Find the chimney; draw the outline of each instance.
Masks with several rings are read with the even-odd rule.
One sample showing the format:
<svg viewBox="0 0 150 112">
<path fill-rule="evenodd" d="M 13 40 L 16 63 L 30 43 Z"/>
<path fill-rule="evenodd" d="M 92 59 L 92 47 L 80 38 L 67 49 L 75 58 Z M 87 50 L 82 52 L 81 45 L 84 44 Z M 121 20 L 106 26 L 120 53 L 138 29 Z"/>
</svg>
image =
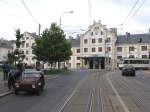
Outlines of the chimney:
<svg viewBox="0 0 150 112">
<path fill-rule="evenodd" d="M 130 37 L 130 33 L 128 32 L 126 32 L 126 38 Z"/>
<path fill-rule="evenodd" d="M 101 24 L 101 20 L 99 20 L 100 25 Z"/>
<path fill-rule="evenodd" d="M 94 20 L 93 23 L 94 24 L 97 22 Z"/>
</svg>

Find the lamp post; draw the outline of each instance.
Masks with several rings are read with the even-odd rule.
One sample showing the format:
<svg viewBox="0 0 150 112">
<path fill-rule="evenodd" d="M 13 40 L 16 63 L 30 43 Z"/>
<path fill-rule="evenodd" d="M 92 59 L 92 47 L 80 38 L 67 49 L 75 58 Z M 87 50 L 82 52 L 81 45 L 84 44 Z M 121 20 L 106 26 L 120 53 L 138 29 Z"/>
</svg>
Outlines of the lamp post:
<svg viewBox="0 0 150 112">
<path fill-rule="evenodd" d="M 70 12 L 64 12 L 60 15 L 59 22 L 60 28 L 61 26 L 61 22 L 62 16 L 66 13 L 73 13 L 73 11 L 68 11 Z"/>
</svg>

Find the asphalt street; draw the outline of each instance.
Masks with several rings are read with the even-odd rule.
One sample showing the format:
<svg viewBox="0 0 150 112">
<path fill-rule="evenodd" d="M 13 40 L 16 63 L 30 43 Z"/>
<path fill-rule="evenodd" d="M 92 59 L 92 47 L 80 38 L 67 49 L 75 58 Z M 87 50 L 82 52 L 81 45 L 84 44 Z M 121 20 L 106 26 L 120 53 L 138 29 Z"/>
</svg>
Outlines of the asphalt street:
<svg viewBox="0 0 150 112">
<path fill-rule="evenodd" d="M 17 96 L 13 94 L 0 99 L 0 112 L 150 112 L 150 73 L 139 71 L 136 72 L 136 77 L 125 77 L 121 76 L 121 72 L 119 71 L 114 72 L 96 71 L 75 71 L 68 75 L 63 75 L 57 78 L 50 80 L 46 80 L 46 86 L 44 91 L 39 97 L 33 94 L 23 93 Z"/>
</svg>

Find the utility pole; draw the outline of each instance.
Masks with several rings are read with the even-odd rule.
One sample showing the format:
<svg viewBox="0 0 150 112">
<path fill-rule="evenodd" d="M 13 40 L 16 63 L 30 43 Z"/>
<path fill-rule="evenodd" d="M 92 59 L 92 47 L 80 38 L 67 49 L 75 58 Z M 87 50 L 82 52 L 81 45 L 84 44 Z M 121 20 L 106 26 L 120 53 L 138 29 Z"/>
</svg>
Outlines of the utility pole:
<svg viewBox="0 0 150 112">
<path fill-rule="evenodd" d="M 38 36 L 40 37 L 41 25 L 42 24 L 37 24 L 39 25 L 38 28 Z"/>
</svg>

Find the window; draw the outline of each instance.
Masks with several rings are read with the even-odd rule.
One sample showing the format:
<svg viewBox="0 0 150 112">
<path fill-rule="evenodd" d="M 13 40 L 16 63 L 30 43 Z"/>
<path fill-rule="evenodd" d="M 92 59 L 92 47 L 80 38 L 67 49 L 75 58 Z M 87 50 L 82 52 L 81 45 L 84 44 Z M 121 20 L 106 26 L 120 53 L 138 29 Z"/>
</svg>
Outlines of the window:
<svg viewBox="0 0 150 112">
<path fill-rule="evenodd" d="M 97 32 L 96 30 L 95 35 L 98 35 L 98 31 Z"/>
<path fill-rule="evenodd" d="M 25 59 L 28 61 L 28 58 Z"/>
<path fill-rule="evenodd" d="M 29 45 L 30 44 L 26 43 L 26 47 L 29 47 Z"/>
<path fill-rule="evenodd" d="M 80 49 L 78 49 L 77 48 L 76 53 L 80 53 Z"/>
<path fill-rule="evenodd" d="M 69 63 L 69 67 L 71 67 L 71 63 Z"/>
<path fill-rule="evenodd" d="M 117 56 L 117 59 L 122 59 L 122 56 Z"/>
<path fill-rule="evenodd" d="M 133 55 L 129 55 L 129 58 L 135 58 L 135 56 Z"/>
<path fill-rule="evenodd" d="M 84 39 L 84 44 L 87 44 L 88 42 L 88 40 L 86 39 Z"/>
<path fill-rule="evenodd" d="M 92 48 L 92 52 L 95 52 L 95 48 Z"/>
<path fill-rule="evenodd" d="M 108 43 L 112 41 L 110 40 L 112 39 L 108 38 L 106 39 L 106 43 Z"/>
<path fill-rule="evenodd" d="M 84 52 L 88 52 L 88 48 L 84 48 Z"/>
<path fill-rule="evenodd" d="M 24 54 L 24 51 L 22 51 L 22 54 Z"/>
<path fill-rule="evenodd" d="M 26 55 L 27 54 L 30 52 L 26 51 Z"/>
<path fill-rule="evenodd" d="M 101 35 L 104 35 L 103 31 L 101 31 Z"/>
<path fill-rule="evenodd" d="M 80 60 L 80 57 L 77 57 L 77 60 Z"/>
<path fill-rule="evenodd" d="M 120 52 L 122 52 L 122 47 L 117 47 L 117 51 Z"/>
<path fill-rule="evenodd" d="M 102 43 L 102 38 L 99 38 L 98 41 L 100 43 Z"/>
<path fill-rule="evenodd" d="M 91 36 L 93 36 L 93 32 L 91 32 Z"/>
<path fill-rule="evenodd" d="M 111 47 L 107 47 L 107 51 L 111 51 Z"/>
<path fill-rule="evenodd" d="M 36 45 L 34 44 L 36 43 L 32 43 L 32 46 Z"/>
<path fill-rule="evenodd" d="M 77 66 L 80 66 L 80 63 L 77 63 Z"/>
<path fill-rule="evenodd" d="M 148 56 L 146 55 L 142 55 L 142 58 L 148 58 Z"/>
<path fill-rule="evenodd" d="M 29 37 L 26 37 L 26 39 L 29 39 Z"/>
<path fill-rule="evenodd" d="M 141 50 L 143 51 L 147 51 L 147 46 L 141 46 Z"/>
<path fill-rule="evenodd" d="M 92 43 L 95 43 L 95 39 L 92 39 Z"/>
<path fill-rule="evenodd" d="M 22 43 L 22 48 L 24 48 L 24 43 Z"/>
<path fill-rule="evenodd" d="M 102 52 L 102 47 L 98 47 L 98 52 Z"/>
<path fill-rule="evenodd" d="M 134 51 L 135 47 L 134 49 L 134 46 L 130 46 L 132 47 L 129 47 L 129 51 Z"/>
</svg>

